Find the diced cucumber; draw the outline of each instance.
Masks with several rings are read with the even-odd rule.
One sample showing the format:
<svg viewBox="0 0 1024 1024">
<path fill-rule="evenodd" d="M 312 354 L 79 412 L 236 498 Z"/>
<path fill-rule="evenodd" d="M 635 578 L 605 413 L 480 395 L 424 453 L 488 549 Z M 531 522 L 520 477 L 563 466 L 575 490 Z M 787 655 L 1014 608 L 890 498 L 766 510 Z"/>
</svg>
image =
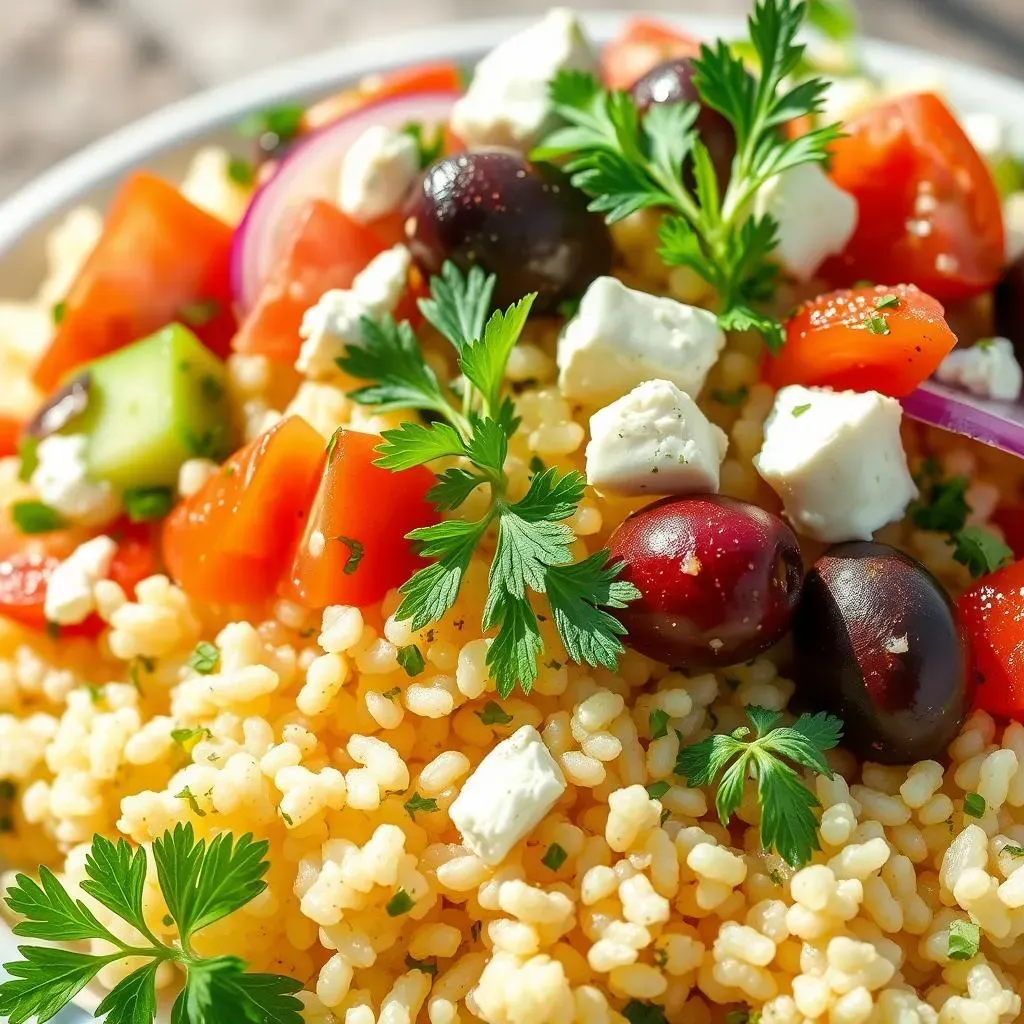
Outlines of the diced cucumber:
<svg viewBox="0 0 1024 1024">
<path fill-rule="evenodd" d="M 92 376 L 89 403 L 84 413 L 65 428 L 68 433 L 85 433 L 89 439 L 87 453 L 90 475 L 122 489 L 176 485 L 181 464 L 194 456 L 222 459 L 231 449 L 224 364 L 201 344 L 192 332 L 178 324 L 173 324 L 84 368 Z"/>
</svg>

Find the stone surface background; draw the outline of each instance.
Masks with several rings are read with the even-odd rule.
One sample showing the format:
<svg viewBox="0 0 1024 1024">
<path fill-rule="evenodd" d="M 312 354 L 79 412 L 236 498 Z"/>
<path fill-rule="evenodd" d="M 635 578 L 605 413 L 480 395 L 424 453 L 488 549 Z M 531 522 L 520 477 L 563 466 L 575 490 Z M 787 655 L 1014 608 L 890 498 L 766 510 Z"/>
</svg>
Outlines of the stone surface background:
<svg viewBox="0 0 1024 1024">
<path fill-rule="evenodd" d="M 374 4 L 351 0 L 0 0 L 0 198 L 81 145 L 171 100 L 261 67 L 335 44 L 455 20 L 544 10 L 551 0 L 384 0 Z M 865 30 L 872 35 L 911 43 L 1024 77 L 1024 0 L 859 0 Z M 681 0 L 667 9 L 743 13 L 749 0 Z M 646 4 L 629 0 L 578 0 L 579 8 L 644 8 Z"/>
</svg>

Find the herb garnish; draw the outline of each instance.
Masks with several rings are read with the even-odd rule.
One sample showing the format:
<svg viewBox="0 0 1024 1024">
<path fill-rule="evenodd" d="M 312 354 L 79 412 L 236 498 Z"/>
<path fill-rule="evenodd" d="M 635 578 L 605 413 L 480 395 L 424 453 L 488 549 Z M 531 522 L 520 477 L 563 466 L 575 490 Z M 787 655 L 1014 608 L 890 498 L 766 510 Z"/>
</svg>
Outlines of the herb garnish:
<svg viewBox="0 0 1024 1024">
<path fill-rule="evenodd" d="M 404 808 L 409 815 L 414 821 L 416 812 L 435 812 L 439 809 L 435 798 L 428 798 L 420 796 L 418 792 L 414 792 L 411 798 L 403 804 Z"/>
<path fill-rule="evenodd" d="M 659 800 L 671 790 L 671 784 L 663 779 L 646 785 L 646 789 L 650 798 Z"/>
<path fill-rule="evenodd" d="M 600 550 L 578 564 L 572 561 L 573 529 L 566 523 L 581 502 L 586 482 L 580 473 L 548 469 L 532 476 L 526 496 L 513 501 L 504 467 L 510 439 L 520 424 L 512 400 L 502 396 L 504 370 L 536 297 L 532 294 L 486 319 L 495 280 L 474 266 L 465 276 L 449 262 L 431 283 L 431 297 L 421 302 L 422 313 L 455 348 L 464 385 L 457 396 L 442 384 L 425 360 L 409 322 L 363 319 L 364 346 L 350 347 L 338 363 L 347 374 L 373 383 L 350 394 L 354 401 L 386 410 L 415 408 L 433 416 L 431 423 L 408 422 L 384 433 L 376 465 L 397 471 L 443 459 L 462 459 L 464 464 L 443 469 L 428 496 L 440 513 L 457 509 L 479 485 L 490 489 L 489 510 L 478 520 L 451 519 L 409 533 L 429 562 L 399 589 L 403 599 L 395 614 L 418 630 L 443 617 L 453 605 L 473 553 L 491 529 L 498 534 L 482 621 L 483 630 L 498 629 L 486 657 L 499 694 L 506 697 L 518 683 L 528 693 L 536 677 L 543 644 L 531 594 L 545 595 L 566 653 L 578 662 L 615 670 L 625 628 L 607 609 L 621 608 L 639 595 L 634 585 L 618 579 L 621 564 L 609 564 L 609 552 Z"/>
<path fill-rule="evenodd" d="M 948 930 L 948 939 L 947 954 L 950 959 L 964 961 L 973 959 L 979 953 L 981 934 L 979 926 L 971 921 L 957 919 L 950 922 Z"/>
<path fill-rule="evenodd" d="M 551 871 L 556 872 L 561 868 L 567 859 L 568 855 L 564 848 L 556 843 L 552 843 L 548 848 L 544 855 L 541 859 L 541 863 L 548 867 Z"/>
<path fill-rule="evenodd" d="M 192 813 L 199 817 L 206 817 L 206 811 L 201 808 L 199 804 L 196 796 L 187 785 L 179 792 L 174 794 L 175 798 L 183 800 L 189 807 Z"/>
<path fill-rule="evenodd" d="M 10 514 L 17 528 L 24 534 L 33 535 L 51 532 L 63 528 L 66 524 L 64 517 L 55 509 L 41 501 L 33 500 L 15 501 L 10 507 Z"/>
<path fill-rule="evenodd" d="M 283 104 L 265 110 L 249 114 L 238 125 L 238 132 L 245 137 L 258 139 L 262 148 L 269 150 L 280 144 L 289 142 L 298 134 L 305 108 L 297 104 Z M 269 140 L 265 136 L 275 137 Z"/>
<path fill-rule="evenodd" d="M 437 124 L 429 136 L 425 133 L 423 124 L 419 122 L 409 122 L 400 129 L 402 133 L 409 136 L 416 144 L 420 169 L 425 169 L 441 157 L 444 151 L 445 137 L 443 126 Z"/>
<path fill-rule="evenodd" d="M 130 520 L 135 523 L 155 520 L 165 517 L 172 509 L 174 502 L 174 496 L 170 487 L 149 487 L 147 488 L 135 488 L 124 492 L 123 499 L 125 510 Z"/>
<path fill-rule="evenodd" d="M 876 310 L 893 309 L 899 308 L 900 300 L 898 296 L 894 294 L 886 294 L 888 295 L 877 297 L 874 301 L 874 306 Z"/>
<path fill-rule="evenodd" d="M 975 792 L 966 793 L 963 803 L 963 809 L 965 814 L 971 817 L 980 818 L 985 815 L 987 806 L 985 799 L 979 794 Z"/>
<path fill-rule="evenodd" d="M 482 711 L 473 712 L 484 725 L 507 725 L 513 721 L 513 716 L 509 714 L 495 701 L 487 701 Z"/>
<path fill-rule="evenodd" d="M 414 970 L 422 972 L 432 977 L 437 975 L 438 969 L 436 962 L 430 959 L 418 960 L 407 954 L 405 958 L 405 966 L 410 970 Z"/>
<path fill-rule="evenodd" d="M 974 579 L 992 572 L 1013 562 L 1013 551 L 992 532 L 982 527 L 969 527 L 958 532 L 953 539 L 955 547 L 953 559 L 966 567 Z"/>
<path fill-rule="evenodd" d="M 415 906 L 415 902 L 403 888 L 399 888 L 388 901 L 385 907 L 386 913 L 391 917 L 397 917 L 406 914 Z"/>
<path fill-rule="evenodd" d="M 343 573 L 346 575 L 351 575 L 357 571 L 364 554 L 364 546 L 360 541 L 346 536 L 341 535 L 332 539 L 348 547 L 349 555 L 343 567 Z"/>
<path fill-rule="evenodd" d="M 170 734 L 173 741 L 181 746 L 185 752 L 190 754 L 195 745 L 202 740 L 212 738 L 212 733 L 208 728 L 200 726 L 193 728 L 183 727 L 172 730 Z"/>
<path fill-rule="evenodd" d="M 250 161 L 237 156 L 230 156 L 226 170 L 229 180 L 243 187 L 250 187 L 255 181 L 255 169 Z"/>
<path fill-rule="evenodd" d="M 661 708 L 655 708 L 649 714 L 649 728 L 652 740 L 658 739 L 667 736 L 668 726 L 670 719 L 669 714 Z"/>
<path fill-rule="evenodd" d="M 62 300 L 55 303 L 52 307 L 51 311 L 52 321 L 54 325 L 59 325 L 64 319 L 66 315 L 67 307 L 66 301 Z"/>
<path fill-rule="evenodd" d="M 693 81 L 703 104 L 720 112 L 734 128 L 738 147 L 724 194 L 720 191 L 710 153 L 694 127 L 700 107 L 694 103 L 655 104 L 641 119 L 628 92 L 604 90 L 592 75 L 562 71 L 551 84 L 552 109 L 568 125 L 554 130 L 531 154 L 534 160 L 563 160 L 573 184 L 592 197 L 590 207 L 614 222 L 647 207 L 667 211 L 660 228 L 660 255 L 665 264 L 689 266 L 717 291 L 719 324 L 726 330 L 757 330 L 773 352 L 781 347 L 785 335 L 779 321 L 755 308 L 774 294 L 778 270 L 769 259 L 778 244 L 778 222 L 771 216 L 751 213 L 752 202 L 761 187 L 784 172 L 804 164 L 825 162 L 829 145 L 839 136 L 839 125 L 820 127 L 791 140 L 781 129 L 787 122 L 821 110 L 828 84 L 816 76 L 792 85 L 787 79 L 804 63 L 804 46 L 794 41 L 807 12 L 807 4 L 793 0 L 759 0 L 748 23 L 751 43 L 760 69 L 759 76 L 749 73 L 743 61 L 724 41 L 702 46 Z M 692 192 L 686 181 L 691 172 L 696 185 Z"/>
<path fill-rule="evenodd" d="M 178 825 L 155 840 L 151 849 L 158 882 L 179 937 L 172 944 L 157 938 L 147 923 L 143 908 L 148 862 L 147 850 L 95 836 L 87 856 L 82 890 L 140 933 L 139 944 L 125 942 L 104 926 L 83 901 L 74 899 L 50 870 L 40 867 L 39 883 L 21 874 L 7 894 L 7 905 L 22 919 L 14 927 L 15 934 L 29 939 L 61 943 L 99 940 L 113 947 L 112 951 L 92 954 L 57 946 L 25 945 L 18 948 L 23 960 L 5 965 L 12 978 L 0 985 L 0 1016 L 12 1024 L 23 1024 L 33 1018 L 48 1020 L 73 999 L 104 967 L 133 956 L 147 961 L 114 987 L 96 1010 L 97 1017 L 119 1024 L 152 1024 L 157 1014 L 156 974 L 162 963 L 173 963 L 186 972 L 185 985 L 170 1013 L 173 1021 L 230 1020 L 256 1024 L 272 1019 L 279 1024 L 301 1024 L 300 982 L 281 975 L 245 972 L 246 963 L 234 956 L 203 957 L 195 952 L 192 940 L 198 933 L 249 903 L 265 889 L 268 843 L 224 833 L 209 841 L 196 841 L 191 825 Z"/>
<path fill-rule="evenodd" d="M 644 1002 L 632 998 L 622 1010 L 622 1014 L 630 1024 L 666 1024 L 667 1021 L 663 1007 L 656 1004 Z"/>
<path fill-rule="evenodd" d="M 791 411 L 791 414 L 795 419 L 805 414 L 811 407 L 811 403 L 806 403 L 800 405 L 794 406 Z"/>
<path fill-rule="evenodd" d="M 752 769 L 757 780 L 759 805 L 761 809 L 760 840 L 765 851 L 773 849 L 792 867 L 802 866 L 820 846 L 814 809 L 821 805 L 785 759 L 830 779 L 834 776 L 822 753 L 837 746 L 842 735 L 842 722 L 830 714 L 802 715 L 792 726 L 780 727 L 781 712 L 748 705 L 746 712 L 755 729 L 756 737 L 748 740 L 751 730 L 743 726 L 728 734 L 716 734 L 681 751 L 675 772 L 686 778 L 690 787 L 710 785 L 725 770 L 718 785 L 716 805 L 721 822 L 726 826 L 742 801 L 746 783 Z"/>
<path fill-rule="evenodd" d="M 864 328 L 870 333 L 877 336 L 886 336 L 891 333 L 888 323 L 883 316 L 877 313 L 870 313 L 863 321 Z"/>
<path fill-rule="evenodd" d="M 414 645 L 410 645 L 399 648 L 397 655 L 397 660 L 399 664 L 410 677 L 414 677 L 422 673 L 425 667 L 425 660 L 418 646 Z"/>
<path fill-rule="evenodd" d="M 207 641 L 200 641 L 189 658 L 187 664 L 199 674 L 206 675 L 214 673 L 220 665 L 220 650 L 213 644 Z"/>
</svg>

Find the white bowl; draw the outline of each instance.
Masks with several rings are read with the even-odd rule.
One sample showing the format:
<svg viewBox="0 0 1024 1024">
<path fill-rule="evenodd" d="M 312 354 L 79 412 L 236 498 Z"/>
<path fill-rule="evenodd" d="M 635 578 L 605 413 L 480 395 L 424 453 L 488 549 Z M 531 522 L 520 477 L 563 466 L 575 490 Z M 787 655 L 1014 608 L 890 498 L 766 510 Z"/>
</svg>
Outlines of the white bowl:
<svg viewBox="0 0 1024 1024">
<path fill-rule="evenodd" d="M 65 211 L 79 203 L 104 204 L 123 174 L 140 165 L 179 179 L 190 156 L 200 144 L 212 142 L 239 145 L 232 127 L 246 113 L 291 100 L 309 99 L 324 95 L 367 74 L 428 60 L 451 59 L 467 65 L 532 19 L 516 18 L 437 26 L 428 30 L 345 46 L 271 68 L 171 105 L 101 140 L 48 171 L 0 205 L 0 297 L 33 295 L 43 272 L 43 242 L 48 231 Z M 865 40 L 862 53 L 868 71 L 888 80 L 896 79 L 925 88 L 941 89 L 960 113 L 992 112 L 1009 126 L 1011 149 L 1024 153 L 1024 82 L 939 56 L 886 42 Z M 657 15 L 706 38 L 741 36 L 744 27 L 735 18 Z M 584 16 L 594 40 L 608 40 L 633 12 L 605 12 Z M 16 958 L 15 940 L 0 920 L 0 963 Z M 59 1024 L 82 1024 L 91 1018 L 73 1008 L 56 1018 Z M 99 1001 L 88 990 L 77 1002 L 92 1011 Z"/>
</svg>

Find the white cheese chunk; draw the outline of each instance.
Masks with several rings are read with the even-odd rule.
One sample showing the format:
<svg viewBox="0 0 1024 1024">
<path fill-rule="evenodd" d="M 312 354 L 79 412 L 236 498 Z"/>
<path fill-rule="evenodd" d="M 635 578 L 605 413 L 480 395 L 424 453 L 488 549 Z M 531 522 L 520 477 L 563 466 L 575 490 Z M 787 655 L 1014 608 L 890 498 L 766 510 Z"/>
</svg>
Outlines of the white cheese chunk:
<svg viewBox="0 0 1024 1024">
<path fill-rule="evenodd" d="M 779 244 L 774 256 L 796 280 L 808 281 L 827 256 L 841 253 L 857 227 L 858 205 L 854 197 L 836 186 L 818 164 L 804 164 L 786 171 L 770 180 L 760 188 L 754 202 L 754 212 L 759 215 L 771 214 L 779 224 Z"/>
<path fill-rule="evenodd" d="M 726 341 L 712 312 L 628 288 L 613 277 L 598 277 L 583 296 L 577 315 L 567 324 L 558 344 L 559 386 L 566 397 L 594 407 L 614 401 L 645 380 L 666 379 L 691 396 L 697 396 Z"/>
<path fill-rule="evenodd" d="M 566 789 L 566 782 L 558 765 L 533 726 L 524 725 L 490 751 L 467 780 L 449 811 L 449 816 L 461 833 L 464 846 L 490 866 L 498 865 L 517 843 L 531 832 L 551 809 Z"/>
<path fill-rule="evenodd" d="M 781 498 L 786 515 L 798 532 L 826 543 L 871 539 L 874 530 L 901 518 L 917 491 L 909 471 L 900 436 L 901 407 L 898 401 L 875 392 L 859 393 L 789 386 L 778 392 L 774 407 L 766 423 L 763 447 L 753 461 L 756 470 Z"/>
<path fill-rule="evenodd" d="M 102 525 L 114 519 L 119 513 L 121 504 L 119 495 L 107 481 L 94 481 L 89 477 L 86 453 L 88 446 L 87 436 L 80 434 L 65 435 L 53 434 L 40 441 L 36 452 L 38 463 L 31 477 L 31 483 L 38 493 L 40 501 L 59 512 L 66 519 L 79 525 L 90 526 Z"/>
<path fill-rule="evenodd" d="M 552 9 L 540 22 L 503 41 L 477 64 L 468 92 L 454 105 L 451 121 L 455 134 L 470 146 L 503 145 L 525 150 L 538 141 L 552 123 L 548 91 L 550 82 L 561 69 L 597 73 L 597 58 L 575 14 L 565 8 Z"/>
<path fill-rule="evenodd" d="M 82 544 L 66 559 L 55 568 L 48 581 L 44 603 L 44 610 L 47 621 L 60 625 L 75 625 L 81 623 L 95 610 L 94 589 L 96 583 L 108 577 L 112 561 L 117 548 L 115 542 L 107 536 L 99 536 Z"/>
<path fill-rule="evenodd" d="M 669 381 L 653 380 L 641 384 L 627 395 L 594 414 L 590 421 L 591 440 L 586 449 L 587 482 L 603 492 L 626 495 L 718 492 L 720 465 L 728 445 L 726 434 L 709 420 L 690 397 Z"/>
<path fill-rule="evenodd" d="M 324 293 L 316 304 L 305 311 L 300 331 L 303 342 L 295 368 L 306 377 L 319 380 L 337 373 L 336 361 L 348 346 L 364 344 L 361 323 L 363 317 L 377 318 L 394 311 L 407 286 L 411 257 L 406 246 L 397 245 L 375 257 L 355 278 L 351 290 L 334 289 Z"/>
<path fill-rule="evenodd" d="M 399 209 L 420 173 L 418 145 L 408 133 L 397 131 L 382 125 L 374 125 L 358 136 L 346 152 L 342 162 L 339 179 L 338 204 L 342 211 L 359 223 L 367 223 L 394 212 Z"/>
<path fill-rule="evenodd" d="M 1024 380 L 1024 374 L 1015 356 L 1012 343 L 1007 338 L 992 338 L 977 343 L 969 348 L 957 349 L 946 356 L 934 374 L 938 380 L 964 389 L 980 397 L 1014 402 L 1020 397 Z"/>
<path fill-rule="evenodd" d="M 1009 151 L 1009 126 L 1003 118 L 989 111 L 967 113 L 961 119 L 961 126 L 976 150 L 989 162 L 995 162 L 1005 157 Z"/>
</svg>

